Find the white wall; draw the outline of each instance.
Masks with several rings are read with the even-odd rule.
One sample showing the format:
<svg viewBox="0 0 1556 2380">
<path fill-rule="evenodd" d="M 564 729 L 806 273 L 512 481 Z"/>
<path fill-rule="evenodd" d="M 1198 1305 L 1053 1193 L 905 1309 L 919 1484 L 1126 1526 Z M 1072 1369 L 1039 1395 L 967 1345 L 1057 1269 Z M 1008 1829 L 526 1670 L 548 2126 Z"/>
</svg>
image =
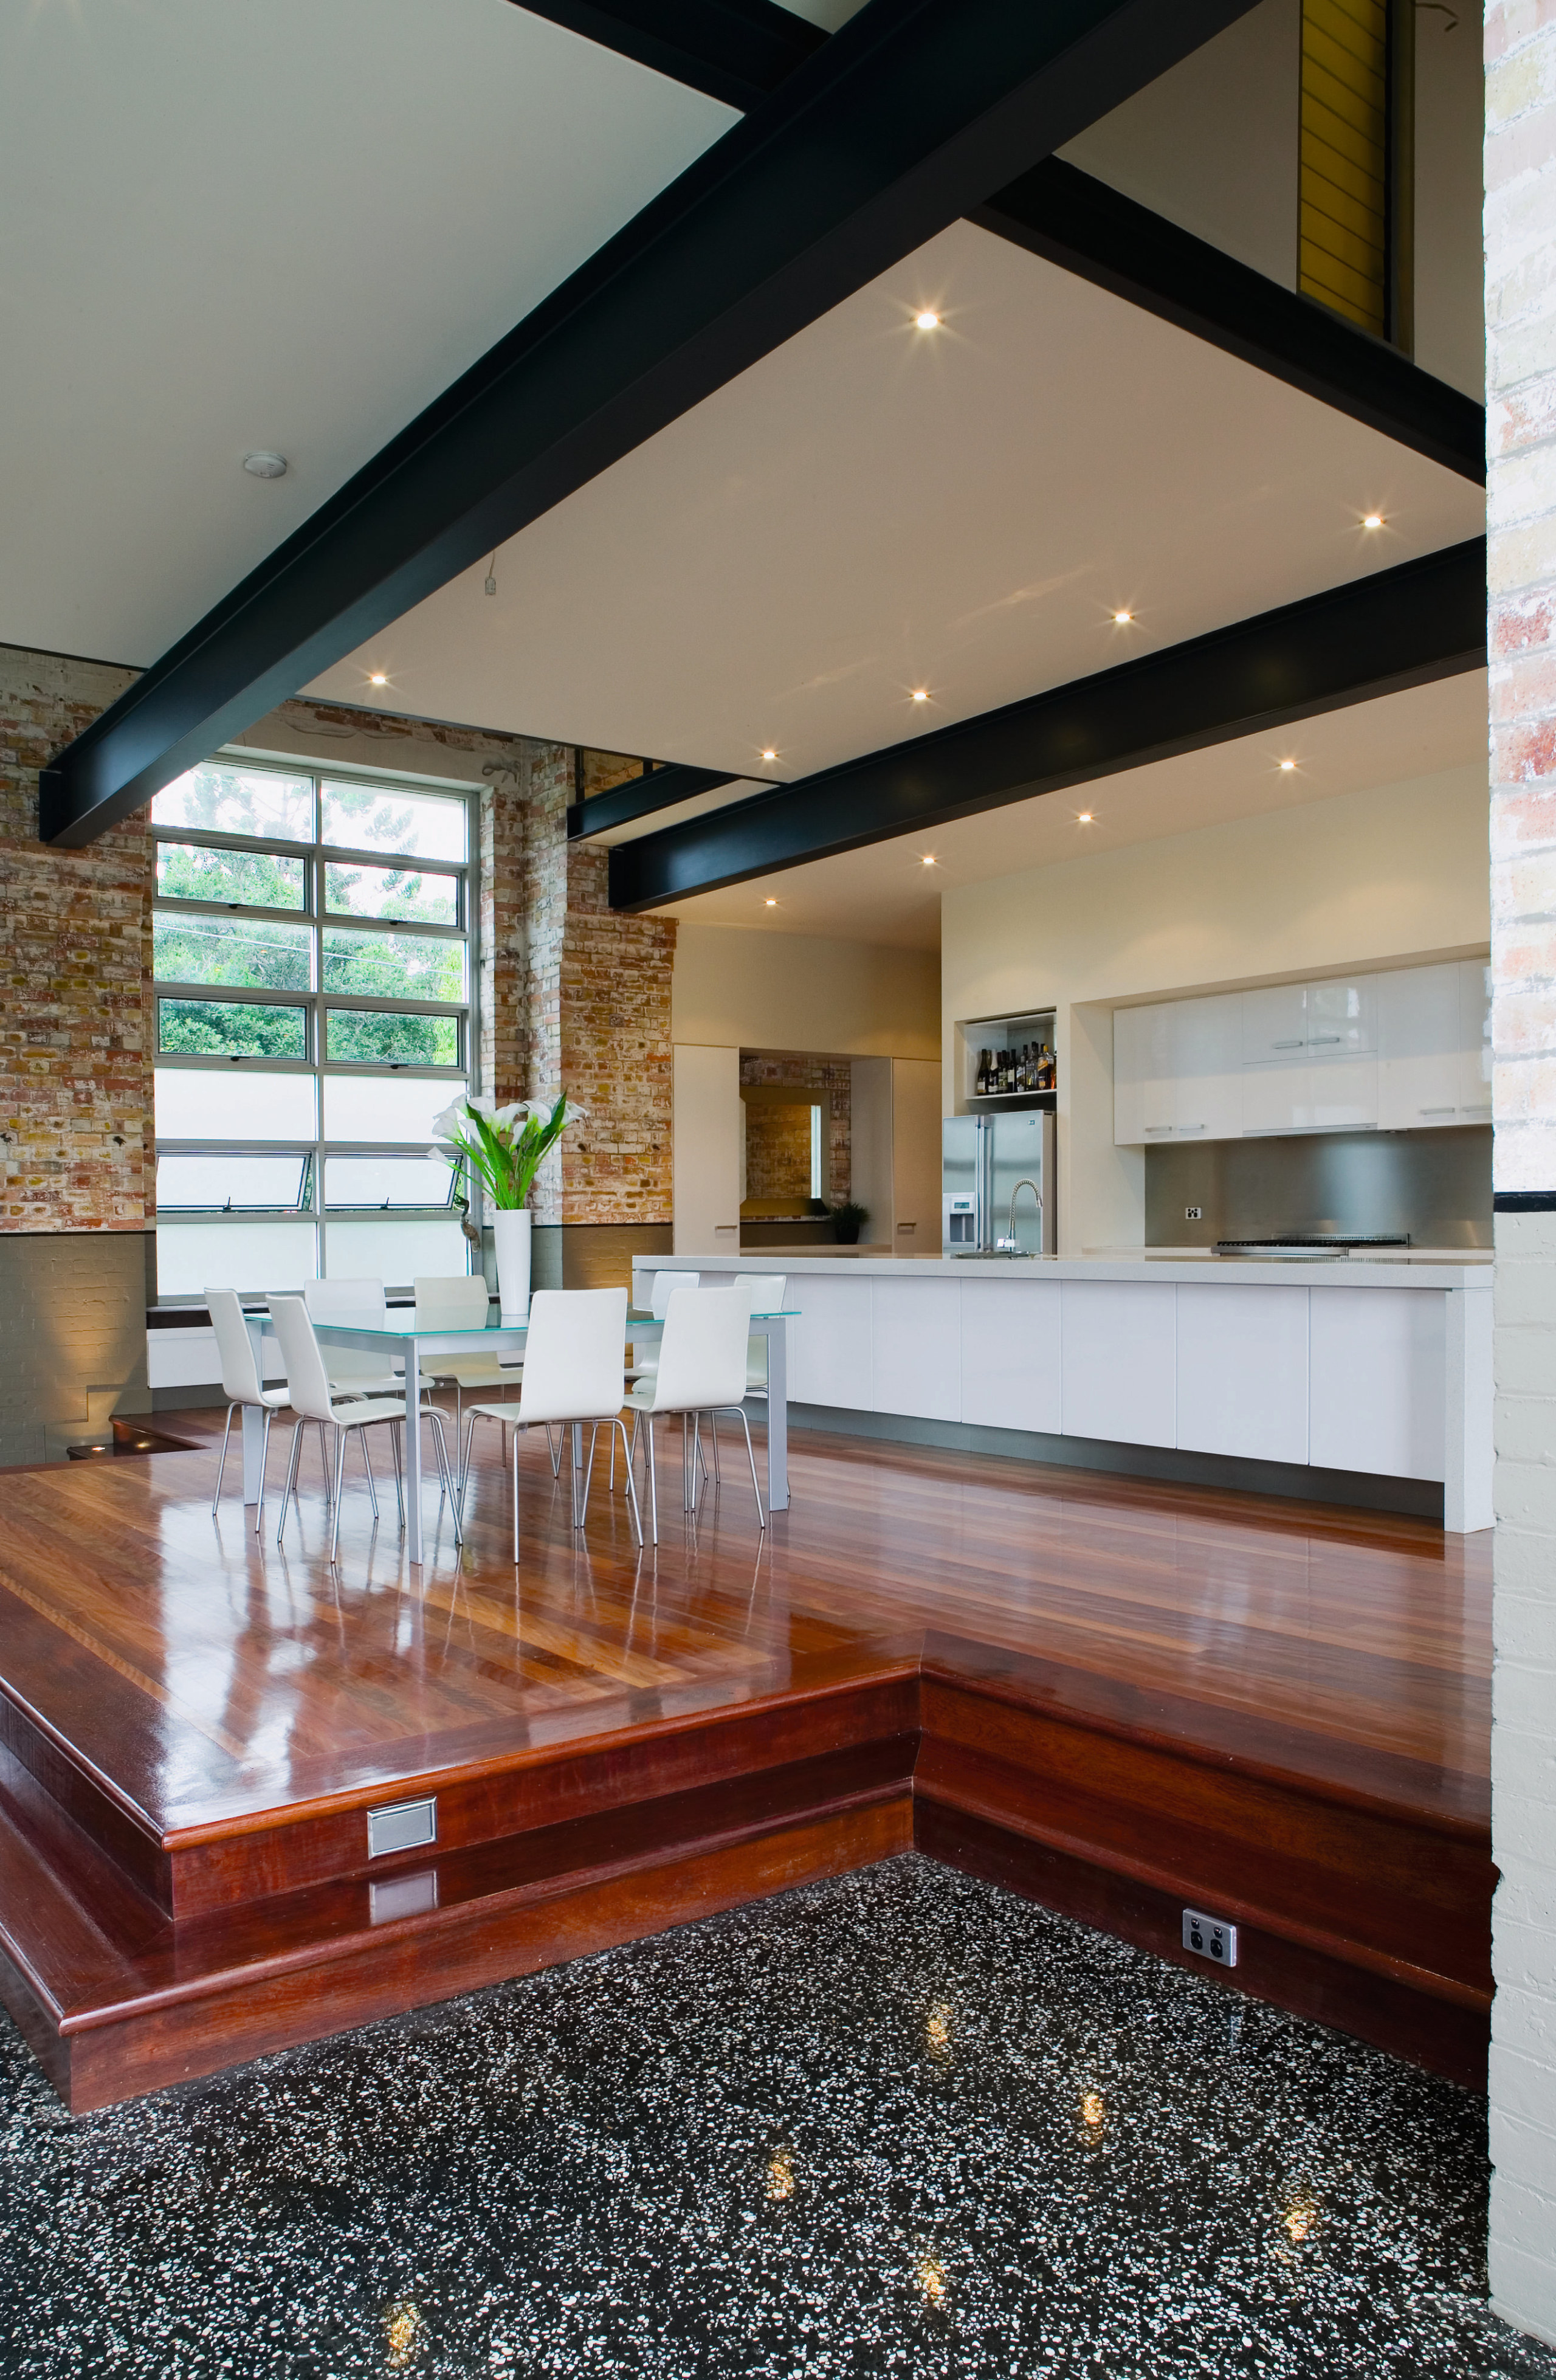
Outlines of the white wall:
<svg viewBox="0 0 1556 2380">
<path fill-rule="evenodd" d="M 1301 0 L 1264 0 L 1257 7 L 1063 148 L 1060 156 L 1290 288 L 1295 287 Z"/>
<path fill-rule="evenodd" d="M 954 1022 L 1054 1006 L 1058 1063 L 1060 1252 L 1138 1244 L 1143 1236 L 1143 1159 L 1112 1146 L 1112 1007 L 1120 1002 L 1441 956 L 1471 955 L 1486 947 L 1489 933 L 1484 776 L 1468 766 L 1323 802 L 1283 809 L 944 892 L 942 961 L 945 1084 L 952 1085 Z"/>
<path fill-rule="evenodd" d="M 676 1043 L 723 1044 L 738 1048 L 938 1060 L 940 1050 L 939 960 L 935 953 L 683 920 L 678 928 L 672 995 L 672 1039 Z"/>
</svg>

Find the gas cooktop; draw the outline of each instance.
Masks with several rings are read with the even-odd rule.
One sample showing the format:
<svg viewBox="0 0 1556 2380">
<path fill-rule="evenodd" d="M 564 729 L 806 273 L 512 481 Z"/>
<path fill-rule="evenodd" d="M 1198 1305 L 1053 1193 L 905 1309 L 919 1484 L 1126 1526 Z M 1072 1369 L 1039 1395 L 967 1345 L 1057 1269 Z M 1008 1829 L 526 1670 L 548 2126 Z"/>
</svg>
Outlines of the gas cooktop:
<svg viewBox="0 0 1556 2380">
<path fill-rule="evenodd" d="M 1268 1254 L 1272 1252 L 1314 1253 L 1347 1252 L 1358 1248 L 1401 1248 L 1410 1246 L 1409 1235 L 1347 1235 L 1327 1236 L 1295 1232 L 1270 1238 L 1217 1241 L 1216 1254 Z"/>
</svg>

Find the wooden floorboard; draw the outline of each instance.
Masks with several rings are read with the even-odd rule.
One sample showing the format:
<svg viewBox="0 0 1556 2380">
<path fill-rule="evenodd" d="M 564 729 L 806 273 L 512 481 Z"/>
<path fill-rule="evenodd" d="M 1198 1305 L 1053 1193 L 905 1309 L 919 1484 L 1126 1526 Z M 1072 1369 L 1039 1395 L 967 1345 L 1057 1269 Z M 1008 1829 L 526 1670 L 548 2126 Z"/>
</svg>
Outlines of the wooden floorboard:
<svg viewBox="0 0 1556 2380">
<path fill-rule="evenodd" d="M 213 1518 L 213 1416 L 158 1416 L 194 1449 L 0 1475 L 0 1923 L 12 2005 L 77 2105 L 110 2098 L 535 1963 L 728 1901 L 744 1862 L 751 1895 L 912 1840 L 973 1866 L 1173 1953 L 1175 1894 L 1218 1890 L 1258 1947 L 1245 1984 L 1470 2078 L 1484 2049 L 1489 1925 L 1489 1536 L 1451 1537 L 1430 1523 L 796 1431 L 790 1507 L 763 1535 L 735 1463 L 692 1516 L 678 1511 L 678 1458 L 662 1462 L 662 1545 L 639 1555 L 602 1463 L 581 1536 L 539 1438 L 520 1442 L 522 1563 L 511 1563 L 506 1473 L 492 1454 L 473 1481 L 463 1554 L 430 1492 L 426 1567 L 405 1562 L 387 1480 L 375 1527 L 360 1470 L 348 1477 L 333 1572 L 316 1439 L 305 1454 L 299 1514 L 278 1548 L 274 1492 L 258 1541 L 232 1488 Z M 428 1866 L 424 1852 L 367 1865 L 365 1807 L 426 1790 L 439 1799 L 433 1903 L 384 1932 L 371 1887 Z"/>
</svg>

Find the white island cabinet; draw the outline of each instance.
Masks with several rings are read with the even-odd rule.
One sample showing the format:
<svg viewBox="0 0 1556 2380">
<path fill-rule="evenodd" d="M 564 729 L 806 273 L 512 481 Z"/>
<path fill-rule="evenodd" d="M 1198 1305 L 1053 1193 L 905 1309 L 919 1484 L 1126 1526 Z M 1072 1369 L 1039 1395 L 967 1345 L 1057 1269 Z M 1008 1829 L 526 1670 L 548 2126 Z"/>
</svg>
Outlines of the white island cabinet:
<svg viewBox="0 0 1556 2380">
<path fill-rule="evenodd" d="M 1491 1525 L 1490 1264 L 1432 1259 L 1234 1262 L 1190 1258 L 898 1259 L 763 1255 L 787 1273 L 789 1397 L 796 1404 L 1023 1432 L 1041 1438 L 1153 1448 L 1312 1469 L 1316 1497 L 1331 1471 L 1443 1484 L 1444 1527 L 1457 1533 Z M 638 1261 L 634 1299 L 646 1308 L 655 1270 L 695 1269 L 709 1287 L 735 1278 L 727 1254 Z"/>
</svg>

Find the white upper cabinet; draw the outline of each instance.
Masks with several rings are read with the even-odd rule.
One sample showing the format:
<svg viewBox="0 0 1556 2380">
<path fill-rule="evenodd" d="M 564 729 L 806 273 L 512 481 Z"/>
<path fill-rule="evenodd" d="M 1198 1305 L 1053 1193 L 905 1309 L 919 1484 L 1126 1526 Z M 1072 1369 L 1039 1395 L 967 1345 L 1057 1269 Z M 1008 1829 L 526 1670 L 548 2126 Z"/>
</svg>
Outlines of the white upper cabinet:
<svg viewBox="0 0 1556 2380">
<path fill-rule="evenodd" d="M 1395 970 L 1156 1004 L 1115 1013 L 1115 1141 L 1120 1144 L 1379 1128 L 1397 1131 L 1490 1121 L 1484 962 L 1475 961 Z"/>
<path fill-rule="evenodd" d="M 1474 961 L 1393 971 L 1379 978 L 1380 1041 L 1380 1124 L 1386 1130 L 1439 1128 L 1490 1120 L 1490 1086 L 1482 1068 L 1487 1008 L 1484 962 Z"/>
</svg>

